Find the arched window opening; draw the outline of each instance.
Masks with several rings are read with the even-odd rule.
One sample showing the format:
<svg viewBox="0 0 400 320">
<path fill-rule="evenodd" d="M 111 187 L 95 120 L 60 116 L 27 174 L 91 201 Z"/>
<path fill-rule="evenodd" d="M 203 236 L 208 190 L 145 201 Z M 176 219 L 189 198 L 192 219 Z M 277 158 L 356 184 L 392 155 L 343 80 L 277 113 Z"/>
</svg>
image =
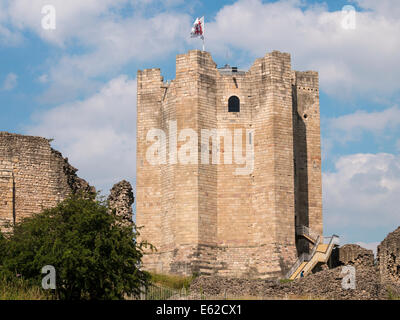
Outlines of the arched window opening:
<svg viewBox="0 0 400 320">
<path fill-rule="evenodd" d="M 228 111 L 231 112 L 240 112 L 240 101 L 238 97 L 236 96 L 231 96 L 228 101 Z"/>
</svg>

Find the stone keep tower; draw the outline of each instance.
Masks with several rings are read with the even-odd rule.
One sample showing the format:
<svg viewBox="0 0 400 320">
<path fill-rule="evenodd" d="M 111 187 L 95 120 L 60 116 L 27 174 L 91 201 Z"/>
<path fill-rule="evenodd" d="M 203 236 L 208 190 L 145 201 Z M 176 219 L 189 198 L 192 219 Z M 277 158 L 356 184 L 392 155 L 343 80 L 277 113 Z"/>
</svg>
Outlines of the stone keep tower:
<svg viewBox="0 0 400 320">
<path fill-rule="evenodd" d="M 319 97 L 317 72 L 298 72 L 291 69 L 290 54 L 274 51 L 256 60 L 247 72 L 228 67 L 218 69 L 209 52 L 194 50 L 176 57 L 176 79 L 165 83 L 158 68 L 138 71 L 137 126 L 137 225 L 141 227 L 141 240 L 147 240 L 157 248 L 156 252 L 146 254 L 143 261 L 146 269 L 164 273 L 189 274 L 195 272 L 228 276 L 280 277 L 291 267 L 299 254 L 310 249 L 296 235 L 296 225 L 306 225 L 322 236 L 322 207 Z M 225 138 L 217 148 L 223 159 L 217 164 L 204 164 L 201 160 L 204 144 L 200 136 L 203 129 L 228 129 L 233 136 L 234 129 L 243 129 L 242 140 L 247 142 L 254 150 L 254 169 L 248 174 L 237 175 L 234 170 L 243 165 L 223 163 L 226 151 Z M 154 141 L 147 141 L 149 129 L 162 129 L 165 133 L 166 146 L 160 142 L 161 148 L 182 147 L 187 141 L 179 136 L 181 130 L 190 128 L 198 134 L 198 163 L 183 164 L 166 151 L 167 161 L 152 165 L 145 155 Z M 179 138 L 171 134 L 171 121 L 176 121 Z"/>
</svg>

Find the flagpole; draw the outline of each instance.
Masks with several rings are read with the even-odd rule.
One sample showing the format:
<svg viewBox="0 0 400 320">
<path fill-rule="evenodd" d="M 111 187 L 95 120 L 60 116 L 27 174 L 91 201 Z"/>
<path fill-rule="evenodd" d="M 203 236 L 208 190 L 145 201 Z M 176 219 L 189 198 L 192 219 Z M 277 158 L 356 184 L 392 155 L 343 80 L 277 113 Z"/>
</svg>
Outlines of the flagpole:
<svg viewBox="0 0 400 320">
<path fill-rule="evenodd" d="M 205 28 L 204 15 L 201 19 L 202 23 L 202 33 L 203 49 L 203 53 L 205 50 Z"/>
</svg>

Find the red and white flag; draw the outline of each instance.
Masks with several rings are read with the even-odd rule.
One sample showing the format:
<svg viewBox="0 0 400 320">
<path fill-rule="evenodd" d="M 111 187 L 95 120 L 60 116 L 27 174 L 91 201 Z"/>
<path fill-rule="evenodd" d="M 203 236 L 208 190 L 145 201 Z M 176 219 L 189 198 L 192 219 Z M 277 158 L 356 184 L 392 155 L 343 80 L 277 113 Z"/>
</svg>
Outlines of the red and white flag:
<svg viewBox="0 0 400 320">
<path fill-rule="evenodd" d="M 204 40 L 204 16 L 200 18 L 196 18 L 191 31 L 191 37 L 194 38 L 199 37 Z"/>
</svg>

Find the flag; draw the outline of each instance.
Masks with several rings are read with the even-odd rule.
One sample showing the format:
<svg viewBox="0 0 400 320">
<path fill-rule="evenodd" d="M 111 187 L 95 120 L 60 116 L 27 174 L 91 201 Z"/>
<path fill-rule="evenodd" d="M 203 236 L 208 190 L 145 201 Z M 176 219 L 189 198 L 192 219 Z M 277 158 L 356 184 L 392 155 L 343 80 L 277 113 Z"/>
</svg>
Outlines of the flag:
<svg viewBox="0 0 400 320">
<path fill-rule="evenodd" d="M 200 18 L 196 18 L 191 31 L 191 37 L 194 38 L 199 37 L 204 40 L 204 16 Z"/>
</svg>

